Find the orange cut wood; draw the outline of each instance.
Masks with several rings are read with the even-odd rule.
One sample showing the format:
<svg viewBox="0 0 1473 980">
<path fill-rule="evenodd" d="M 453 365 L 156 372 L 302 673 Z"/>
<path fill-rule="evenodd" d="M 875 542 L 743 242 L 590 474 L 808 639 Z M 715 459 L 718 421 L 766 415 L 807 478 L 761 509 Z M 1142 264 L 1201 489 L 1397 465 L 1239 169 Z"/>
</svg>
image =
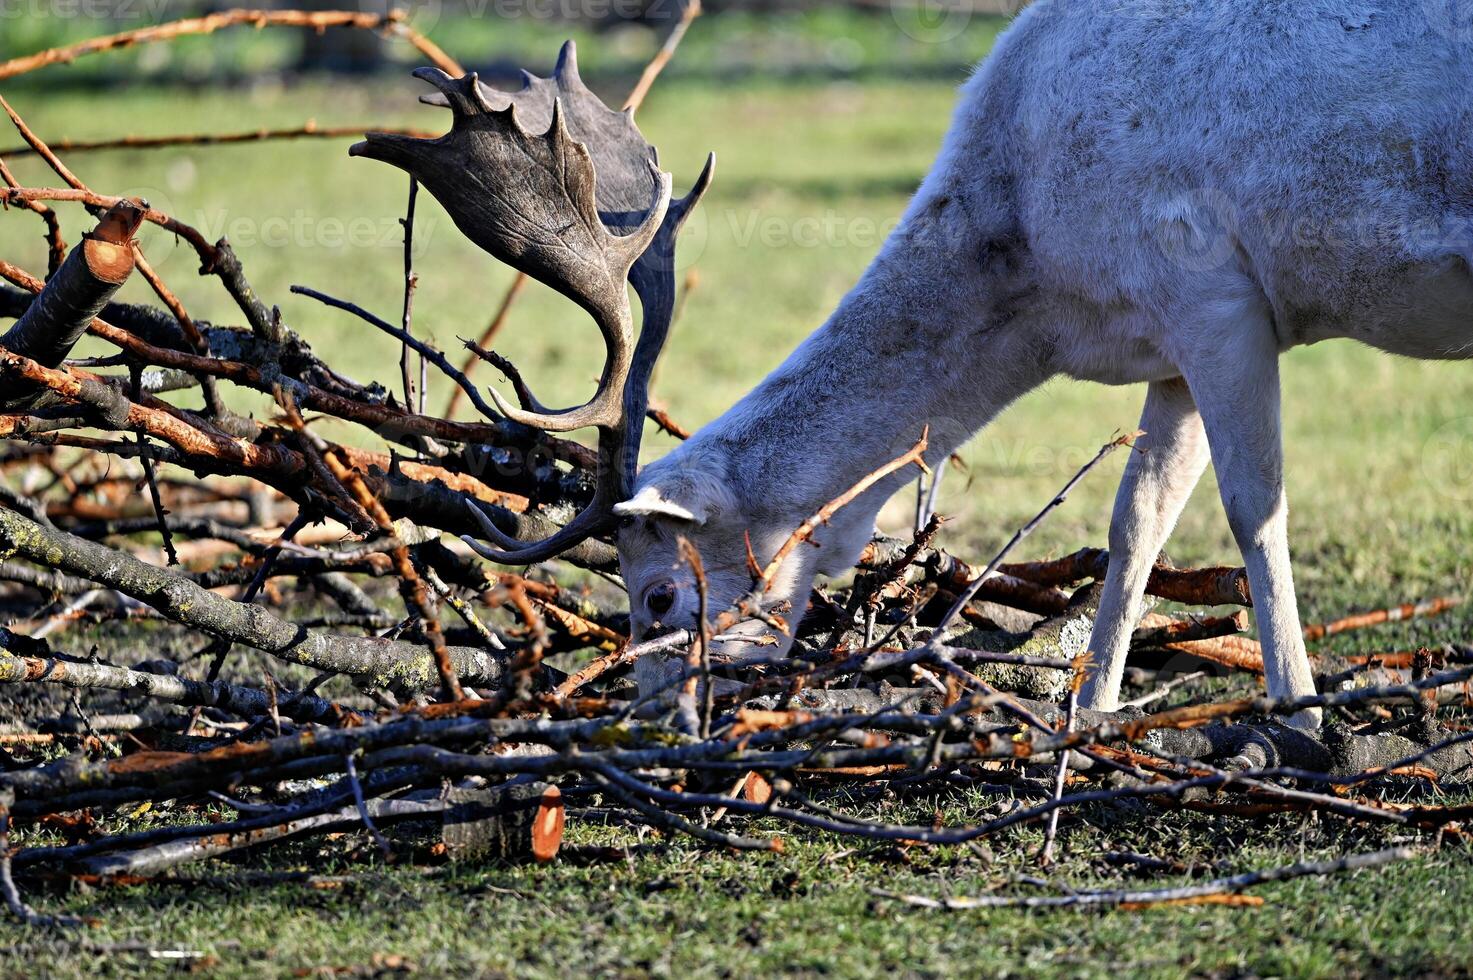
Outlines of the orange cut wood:
<svg viewBox="0 0 1473 980">
<path fill-rule="evenodd" d="M 769 781 L 762 775 L 756 771 L 748 772 L 743 784 L 742 791 L 743 798 L 749 802 L 757 804 L 766 804 L 772 798 L 772 787 Z"/>
<path fill-rule="evenodd" d="M 555 786 L 549 786 L 542 796 L 532 824 L 532 852 L 535 859 L 540 862 L 549 862 L 555 858 L 560 848 L 565 824 L 565 809 L 560 790 Z"/>
</svg>

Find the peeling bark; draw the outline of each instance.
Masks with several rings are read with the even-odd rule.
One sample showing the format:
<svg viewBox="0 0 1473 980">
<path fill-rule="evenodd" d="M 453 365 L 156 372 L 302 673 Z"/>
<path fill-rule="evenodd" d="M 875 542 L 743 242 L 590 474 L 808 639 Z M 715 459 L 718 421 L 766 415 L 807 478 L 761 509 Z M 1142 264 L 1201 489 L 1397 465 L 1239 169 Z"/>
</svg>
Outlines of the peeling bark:
<svg viewBox="0 0 1473 980">
<path fill-rule="evenodd" d="M 273 654 L 280 659 L 314 669 L 353 675 L 365 684 L 400 691 L 423 691 L 439 683 L 434 657 L 426 647 L 410 643 L 308 630 L 279 618 L 261 606 L 240 603 L 208 591 L 181 576 L 102 545 L 53 529 L 48 529 L 13 512 L 0 509 L 0 556 L 7 552 L 114 589 L 151 606 L 166 617 L 218 637 Z M 487 650 L 454 646 L 447 650 L 458 674 L 471 685 L 497 685 L 502 681 L 503 659 Z"/>
<path fill-rule="evenodd" d="M 273 712 L 273 699 L 266 691 L 220 682 L 200 681 L 168 674 L 149 672 L 74 658 L 63 659 L 53 655 L 45 642 L 18 636 L 0 627 L 0 647 L 7 651 L 0 654 L 0 684 L 21 683 L 52 683 L 75 689 L 102 689 L 128 692 L 169 702 L 218 708 L 243 717 L 266 717 Z M 328 700 L 309 695 L 282 692 L 274 700 L 274 710 L 282 717 L 304 722 L 339 723 L 356 717 L 356 713 Z"/>
</svg>

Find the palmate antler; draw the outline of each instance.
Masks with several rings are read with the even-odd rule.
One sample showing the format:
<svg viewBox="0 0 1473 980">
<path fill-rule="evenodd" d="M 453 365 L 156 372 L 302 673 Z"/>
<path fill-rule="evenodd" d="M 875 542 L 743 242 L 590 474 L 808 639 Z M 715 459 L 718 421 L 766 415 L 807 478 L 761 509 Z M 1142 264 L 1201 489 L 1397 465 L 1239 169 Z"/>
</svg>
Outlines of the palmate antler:
<svg viewBox="0 0 1473 980">
<path fill-rule="evenodd" d="M 433 68 L 414 72 L 440 90 L 422 101 L 452 109 L 452 131 L 435 141 L 372 132 L 349 152 L 390 163 L 412 174 L 440 201 L 461 231 L 490 254 L 569 297 L 589 312 L 601 330 L 608 352 L 597 391 L 585 405 L 561 411 L 518 408 L 492 388 L 494 406 L 508 418 L 552 433 L 597 426 L 600 469 L 592 502 L 553 537 L 529 545 L 501 533 L 477 507 L 470 508 L 500 550 L 467 540 L 481 555 L 504 564 L 526 564 L 551 558 L 607 527 L 613 506 L 632 492 L 652 370 L 668 334 L 674 303 L 675 240 L 685 219 L 709 185 L 715 158 L 711 157 L 688 195 L 672 201 L 670 175 L 659 171 L 657 153 L 638 132 L 631 112 L 615 112 L 600 101 L 580 80 L 572 41 L 563 46 L 553 78 L 544 79 L 523 72 L 523 89 L 511 94 L 483 86 L 474 73 L 455 79 Z M 640 296 L 643 321 L 636 346 L 626 279 Z"/>
</svg>

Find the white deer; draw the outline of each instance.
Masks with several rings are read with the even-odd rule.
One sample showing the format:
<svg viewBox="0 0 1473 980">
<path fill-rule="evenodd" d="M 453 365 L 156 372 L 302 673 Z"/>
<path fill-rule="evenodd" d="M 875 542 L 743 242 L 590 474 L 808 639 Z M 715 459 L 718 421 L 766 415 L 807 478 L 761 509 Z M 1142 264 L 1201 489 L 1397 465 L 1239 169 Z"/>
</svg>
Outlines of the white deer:
<svg viewBox="0 0 1473 980">
<path fill-rule="evenodd" d="M 1473 23 L 1453 18 L 1460 0 L 1039 0 L 1018 18 L 965 89 L 939 158 L 879 255 L 826 323 L 749 395 L 670 454 L 634 475 L 649 376 L 671 320 L 675 234 L 709 182 L 710 168 L 680 200 L 629 116 L 609 110 L 581 84 L 570 44 L 551 79 L 528 76 L 515 94 L 422 69 L 454 114 L 454 128 L 437 141 L 374 133 L 353 150 L 414 172 L 478 245 L 577 300 L 598 322 L 610 351 L 597 395 L 578 409 L 547 410 L 519 388 L 520 409 L 491 390 L 495 414 L 555 432 L 597 425 L 601 466 L 592 503 L 553 537 L 528 545 L 474 510 L 499 550 L 473 542 L 489 558 L 520 565 L 557 555 L 620 519 L 617 541 L 636 632 L 696 626 L 699 594 L 678 542 L 687 537 L 703 556 L 710 609 L 721 610 L 752 589 L 751 559 L 765 565 L 802 521 L 930 432 L 928 460 L 941 460 L 1017 398 L 1059 375 L 1111 384 L 1147 383 L 1141 449 L 1127 463 L 1110 529 L 1108 572 L 1089 648 L 1094 665 L 1082 698 L 1090 708 L 1113 710 L 1148 574 L 1210 457 L 1250 581 L 1272 697 L 1313 694 L 1290 568 L 1281 443 L 1279 354 L 1294 346 L 1343 337 L 1408 357 L 1454 359 L 1473 355 Z M 876 513 L 906 477 L 897 473 L 873 486 L 786 558 L 766 592 L 795 626 L 816 576 L 848 570 L 870 538 Z M 645 690 L 663 681 L 660 665 L 647 658 L 636 671 Z M 626 279 L 639 294 L 644 320 L 636 345 Z M 722 650 L 743 656 L 759 645 L 746 634 Z"/>
<path fill-rule="evenodd" d="M 746 539 L 765 562 L 803 519 L 931 430 L 928 459 L 940 460 L 1017 398 L 1058 375 L 1116 385 L 1146 382 L 1142 448 L 1126 465 L 1110 528 L 1108 572 L 1089 648 L 1094 666 L 1082 696 L 1089 708 L 1113 710 L 1148 574 L 1210 457 L 1251 585 L 1270 696 L 1313 694 L 1291 573 L 1281 447 L 1279 355 L 1290 347 L 1341 337 L 1418 359 L 1473 357 L 1473 36 L 1433 0 L 1042 0 L 1020 15 L 965 88 L 937 162 L 876 259 L 826 323 L 737 405 L 641 473 L 617 538 L 636 629 L 694 625 L 697 596 L 676 552 L 677 536 L 689 537 L 703 556 L 714 610 L 750 590 Z M 801 613 L 815 575 L 840 573 L 856 561 L 881 506 L 906 477 L 897 474 L 869 491 L 789 558 L 770 593 Z"/>
</svg>

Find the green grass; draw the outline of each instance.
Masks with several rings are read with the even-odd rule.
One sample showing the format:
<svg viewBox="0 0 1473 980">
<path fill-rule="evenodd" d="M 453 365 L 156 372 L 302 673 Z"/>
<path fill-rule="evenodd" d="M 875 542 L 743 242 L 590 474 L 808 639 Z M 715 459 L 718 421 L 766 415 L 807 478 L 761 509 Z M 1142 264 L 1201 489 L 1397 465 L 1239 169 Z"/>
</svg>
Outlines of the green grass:
<svg viewBox="0 0 1473 980">
<path fill-rule="evenodd" d="M 429 975 L 588 976 L 1032 976 L 1193 975 L 1329 977 L 1398 974 L 1462 974 L 1473 959 L 1462 912 L 1473 897 L 1468 850 L 1461 844 L 1394 866 L 1327 879 L 1300 879 L 1254 890 L 1266 903 L 1258 908 L 1207 907 L 1098 912 L 997 910 L 949 913 L 912 908 L 873 895 L 875 889 L 919 895 L 1047 894 L 1047 889 L 1017 881 L 1025 874 L 1079 887 L 1142 888 L 1159 884 L 1106 865 L 1101 856 L 1112 851 L 1140 851 L 1179 859 L 1192 870 L 1171 880 L 1185 882 L 1386 846 L 1387 834 L 1291 818 L 1241 822 L 1126 808 L 1085 810 L 1089 823 L 1064 826 L 1060 864 L 1043 873 L 1034 860 L 1042 832 L 1029 829 L 994 840 L 983 854 L 952 848 L 907 851 L 790 834 L 783 855 L 734 857 L 679 841 L 576 823 L 565 855 L 550 866 L 518 864 L 387 867 L 365 856 L 358 838 L 281 847 L 248 860 L 245 867 L 207 867 L 171 885 L 111 888 L 42 896 L 45 907 L 99 919 L 70 940 L 0 925 L 10 956 L 0 953 L 0 970 L 19 975 L 46 963 L 49 976 L 122 976 L 152 965 L 147 948 L 193 951 L 212 957 L 211 976 L 285 976 L 301 970 L 331 970 L 372 977 L 392 956 L 406 959 Z M 958 793 L 876 811 L 887 816 L 969 820 L 998 805 L 985 796 Z M 247 880 L 262 871 L 352 876 L 335 889 Z M 136 944 L 143 948 L 121 953 L 104 944 Z M 634 845 L 627 858 L 608 849 Z"/>
<path fill-rule="evenodd" d="M 1264 888 L 1262 909 L 1181 909 L 1134 913 L 931 913 L 871 900 L 871 888 L 979 894 L 1035 868 L 1036 830 L 992 840 L 993 862 L 952 850 L 898 854 L 836 840 L 790 836 L 784 856 L 738 859 L 651 836 L 633 861 L 566 860 L 549 867 L 482 865 L 450 869 L 377 868 L 343 891 L 208 884 L 40 895 L 39 904 L 97 918 L 86 942 L 139 941 L 212 953 L 219 975 L 278 975 L 321 966 L 374 972 L 374 954 L 402 954 L 430 974 L 550 975 L 947 974 L 1337 975 L 1465 972 L 1473 947 L 1462 922 L 1473 893 L 1467 853 L 1459 846 L 1386 870 Z M 682 261 L 700 276 L 659 372 L 655 393 L 678 419 L 694 426 L 715 417 L 818 325 L 865 265 L 935 154 L 967 62 L 990 44 L 997 23 L 985 21 L 946 45 L 917 45 L 886 20 L 817 13 L 776 23 L 749 16 L 701 21 L 639 117 L 682 189 L 711 149 L 719 155 L 716 184 L 684 242 Z M 1288 475 L 1300 591 L 1307 621 L 1427 595 L 1473 592 L 1473 373 L 1466 365 L 1405 362 L 1341 343 L 1292 352 L 1285 360 Z M 207 232 L 230 234 L 256 287 L 334 365 L 356 377 L 393 383 L 396 347 L 352 320 L 288 293 L 300 281 L 394 315 L 401 298 L 399 219 L 407 187 L 396 170 L 346 156 L 346 140 L 75 156 L 70 163 L 95 188 L 147 197 Z M 100 91 L 6 87 L 15 105 L 44 137 L 229 130 L 302 122 L 436 126 L 439 116 L 413 102 L 421 87 L 404 76 L 349 82 L 262 83 L 223 91 L 146 86 Z M 969 475 L 948 480 L 949 547 L 986 556 L 1113 431 L 1134 426 L 1142 391 L 1060 382 L 1023 400 L 965 451 Z M 1299 820 L 1256 822 L 1100 809 L 1067 830 L 1059 882 L 1124 884 L 1095 860 L 1112 847 L 1177 857 L 1212 875 L 1379 846 L 1370 832 Z M 483 327 L 511 276 L 462 239 L 432 199 L 420 198 L 417 327 L 448 346 Z M 599 355 L 591 323 L 539 286 L 518 307 L 501 345 L 550 401 L 570 401 L 591 390 Z M 98 954 L 0 925 L 0 973 L 35 976 L 116 975 L 159 965 L 137 954 Z M 1030 557 L 1104 542 L 1119 458 L 1093 476 L 1025 548 Z M 434 35 L 469 61 L 522 57 L 546 66 L 556 45 L 555 29 L 470 22 Z M 146 251 L 198 318 L 240 322 L 214 281 L 197 278 L 192 254 L 150 231 Z M 1210 478 L 1198 491 L 1170 548 L 1179 562 L 1235 559 Z M 591 81 L 614 101 L 654 42 L 642 34 L 582 36 Z M 1470 637 L 1473 619 L 1466 613 L 1338 638 L 1337 652 L 1395 649 Z M 362 871 L 344 855 L 363 841 L 351 838 L 252 855 L 248 868 Z M 4 257 L 34 270 L 45 265 L 38 223 L 11 213 L 0 217 Z M 956 822 L 976 821 L 989 800 L 961 795 L 886 808 L 926 819 L 937 806 Z M 248 64 L 279 64 L 290 50 L 270 39 L 238 50 Z M 634 835 L 573 822 L 574 843 L 631 843 Z M 140 51 L 74 69 L 145 72 Z M 25 182 L 54 183 L 33 160 L 14 164 Z M 191 45 L 203 64 L 237 49 Z M 147 302 L 146 286 L 131 282 L 124 298 Z M 216 863 L 199 874 L 228 875 L 234 866 Z M 670 444 L 651 432 L 651 455 Z M 71 241 L 85 225 L 70 213 Z M 903 523 L 905 501 L 887 519 Z"/>
</svg>

